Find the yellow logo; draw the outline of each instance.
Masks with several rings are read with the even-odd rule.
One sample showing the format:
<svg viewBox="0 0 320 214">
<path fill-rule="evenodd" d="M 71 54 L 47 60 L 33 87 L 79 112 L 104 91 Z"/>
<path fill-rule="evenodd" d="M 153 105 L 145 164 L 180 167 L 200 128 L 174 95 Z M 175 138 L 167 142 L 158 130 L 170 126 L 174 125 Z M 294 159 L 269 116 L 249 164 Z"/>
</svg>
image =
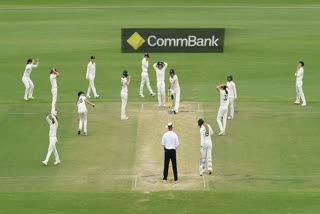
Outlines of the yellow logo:
<svg viewBox="0 0 320 214">
<path fill-rule="evenodd" d="M 136 32 L 132 34 L 127 41 L 129 45 L 130 44 L 134 50 L 137 50 L 145 41 L 141 35 L 138 33 Z"/>
</svg>

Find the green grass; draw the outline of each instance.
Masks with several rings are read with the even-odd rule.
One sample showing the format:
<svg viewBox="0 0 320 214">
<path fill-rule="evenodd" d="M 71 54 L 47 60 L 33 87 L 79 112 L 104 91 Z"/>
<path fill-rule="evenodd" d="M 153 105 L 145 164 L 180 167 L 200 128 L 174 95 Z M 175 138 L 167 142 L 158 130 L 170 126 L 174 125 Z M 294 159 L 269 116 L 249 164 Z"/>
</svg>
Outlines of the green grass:
<svg viewBox="0 0 320 214">
<path fill-rule="evenodd" d="M 318 122 L 320 118 L 318 58 L 319 42 L 320 4 L 313 1 L 243 1 L 239 2 L 202 0 L 196 2 L 170 1 L 166 0 L 159 3 L 142 0 L 133 2 L 129 1 L 43 1 L 34 0 L 30 1 L 5 1 L 0 3 L 0 61 L 2 65 L 0 99 L 0 132 L 2 139 L 0 153 L 0 213 L 151 213 L 248 213 L 318 213 L 320 193 L 319 144 Z M 120 35 L 122 27 L 222 27 L 226 29 L 224 54 L 167 54 L 151 53 L 149 73 L 152 87 L 156 90 L 155 74 L 150 65 L 159 60 L 165 60 L 178 74 L 182 91 L 181 112 L 173 117 L 155 106 L 157 99 L 147 96 L 141 101 L 138 95 L 140 80 L 140 68 L 141 54 L 120 54 Z M 80 89 L 86 91 L 85 69 L 90 55 L 96 55 L 97 69 L 96 88 L 101 96 L 95 108 L 89 108 L 89 135 L 84 137 L 76 135 L 77 126 L 75 104 L 76 94 Z M 44 158 L 48 144 L 48 126 L 44 118 L 52 106 L 48 74 L 51 67 L 56 67 L 60 73 L 57 108 L 59 112 L 58 149 L 63 164 L 55 168 L 50 161 L 49 167 L 42 167 L 40 161 Z M 180 184 L 176 187 L 170 184 L 166 186 L 161 185 L 162 152 L 159 142 L 164 131 L 163 125 L 170 120 L 174 122 L 181 141 L 178 157 Z M 236 119 L 227 124 L 227 137 L 218 137 L 216 119 L 219 98 L 214 86 L 225 81 L 228 73 L 233 73 L 239 95 L 236 105 Z M 197 177 L 199 135 L 196 120 L 203 116 L 214 128 L 214 152 L 215 176 Z M 40 67 L 33 70 L 31 77 L 35 84 L 35 100 L 24 102 L 23 97 L 24 87 L 21 81 L 26 59 L 40 57 Z M 297 62 L 302 58 L 305 62 L 304 89 L 308 104 L 307 109 L 292 105 L 295 98 L 295 79 L 294 74 Z M 128 121 L 120 121 L 120 76 L 124 68 L 128 69 L 133 78 L 129 89 Z M 165 6 L 194 5 L 227 6 L 231 8 L 203 7 L 187 7 L 147 8 L 159 5 Z M 240 9 L 232 6 L 245 6 Z"/>
</svg>

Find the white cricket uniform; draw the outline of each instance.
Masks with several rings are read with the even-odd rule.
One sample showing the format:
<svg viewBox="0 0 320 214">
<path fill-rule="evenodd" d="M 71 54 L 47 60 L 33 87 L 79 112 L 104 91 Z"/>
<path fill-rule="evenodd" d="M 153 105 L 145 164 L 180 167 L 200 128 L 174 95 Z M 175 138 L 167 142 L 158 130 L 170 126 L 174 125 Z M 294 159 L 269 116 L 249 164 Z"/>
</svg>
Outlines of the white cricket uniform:
<svg viewBox="0 0 320 214">
<path fill-rule="evenodd" d="M 220 133 L 225 133 L 227 120 L 227 116 L 229 101 L 228 94 L 224 91 L 226 90 L 220 89 L 220 105 L 217 117 L 217 122 L 220 129 Z M 222 119 L 223 123 L 221 121 Z"/>
<path fill-rule="evenodd" d="M 177 76 L 176 74 L 172 77 L 170 76 L 169 80 L 171 84 L 171 86 L 174 81 L 174 85 L 175 86 L 171 87 L 171 92 L 174 97 L 175 103 L 174 109 L 172 109 L 176 112 L 180 111 L 179 110 L 180 96 L 180 90 L 179 81 Z"/>
<path fill-rule="evenodd" d="M 94 97 L 98 97 L 98 94 L 97 94 L 94 82 L 95 77 L 96 73 L 96 64 L 94 61 L 93 63 L 90 61 L 87 66 L 86 79 L 89 80 L 89 85 L 87 93 L 87 97 L 90 97 L 91 91 L 92 90 Z"/>
<path fill-rule="evenodd" d="M 148 67 L 149 63 L 146 59 L 145 57 L 142 59 L 141 68 L 142 66 L 141 81 L 139 95 L 143 95 L 143 88 L 146 83 L 147 89 L 148 89 L 150 94 L 154 94 L 154 93 L 151 87 L 148 74 Z"/>
<path fill-rule="evenodd" d="M 236 85 L 235 84 L 233 81 L 229 81 L 227 82 L 228 92 L 229 101 L 230 111 L 230 115 L 233 119 L 234 117 L 234 100 L 237 99 Z"/>
<path fill-rule="evenodd" d="M 46 118 L 47 121 L 50 126 L 49 137 L 49 145 L 47 154 L 45 159 L 44 162 L 48 162 L 50 157 L 52 153 L 53 152 L 55 159 L 56 162 L 60 162 L 59 156 L 56 147 L 56 143 L 58 142 L 57 138 L 57 134 L 58 122 L 55 116 L 53 115 L 50 116 L 54 119 L 54 124 L 48 115 Z"/>
<path fill-rule="evenodd" d="M 24 99 L 32 98 L 33 96 L 34 85 L 30 77 L 31 75 L 32 69 L 38 67 L 39 63 L 35 64 L 28 64 L 26 65 L 24 73 L 22 78 L 22 82 L 23 82 L 25 86 L 25 90 Z"/>
<path fill-rule="evenodd" d="M 296 77 L 296 102 L 300 103 L 300 98 L 302 101 L 302 105 L 306 105 L 306 101 L 302 87 L 303 85 L 303 80 L 304 70 L 302 66 L 295 75 Z"/>
<path fill-rule="evenodd" d="M 83 95 L 81 95 L 78 100 L 77 102 L 77 106 L 79 115 L 79 128 L 80 132 L 82 129 L 83 124 L 84 126 L 84 133 L 87 133 L 87 114 L 86 101 L 85 103 L 86 97 Z"/>
<path fill-rule="evenodd" d="M 165 84 L 165 72 L 168 65 L 165 61 L 164 64 L 164 65 L 161 70 L 157 67 L 157 63 L 156 63 L 153 65 L 154 69 L 156 72 L 157 81 L 158 99 L 158 105 L 161 106 L 165 106 L 166 104 Z"/>
<path fill-rule="evenodd" d="M 57 81 L 56 79 L 57 75 L 53 73 L 49 75 L 49 77 L 51 85 L 52 101 L 51 113 L 54 114 L 56 114 L 56 107 L 55 109 L 57 98 Z"/>
<path fill-rule="evenodd" d="M 122 102 L 121 109 L 121 119 L 125 119 L 127 117 L 126 114 L 126 107 L 128 96 L 128 87 L 127 83 L 128 81 L 126 77 L 122 77 L 121 80 L 121 104 Z"/>
<path fill-rule="evenodd" d="M 212 171 L 212 142 L 211 137 L 213 134 L 214 133 L 210 125 L 208 124 L 207 123 L 208 129 L 207 131 L 205 127 L 203 124 L 200 128 L 200 137 L 201 139 L 200 152 L 202 156 L 202 160 L 200 160 L 200 175 L 205 169 L 206 163 L 207 161 L 207 167 L 208 171 Z"/>
</svg>

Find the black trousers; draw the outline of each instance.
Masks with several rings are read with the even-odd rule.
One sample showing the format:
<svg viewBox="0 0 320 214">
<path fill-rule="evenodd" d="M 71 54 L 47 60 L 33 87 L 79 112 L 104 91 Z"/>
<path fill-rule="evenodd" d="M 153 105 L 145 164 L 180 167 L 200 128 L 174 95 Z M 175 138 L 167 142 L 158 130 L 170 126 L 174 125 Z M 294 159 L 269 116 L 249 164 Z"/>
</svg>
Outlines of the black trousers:
<svg viewBox="0 0 320 214">
<path fill-rule="evenodd" d="M 167 180 L 169 164 L 170 159 L 171 160 L 172 166 L 174 177 L 174 181 L 177 181 L 178 179 L 177 165 L 176 160 L 176 150 L 174 149 L 168 149 L 164 148 L 164 165 L 163 176 L 163 180 Z"/>
</svg>

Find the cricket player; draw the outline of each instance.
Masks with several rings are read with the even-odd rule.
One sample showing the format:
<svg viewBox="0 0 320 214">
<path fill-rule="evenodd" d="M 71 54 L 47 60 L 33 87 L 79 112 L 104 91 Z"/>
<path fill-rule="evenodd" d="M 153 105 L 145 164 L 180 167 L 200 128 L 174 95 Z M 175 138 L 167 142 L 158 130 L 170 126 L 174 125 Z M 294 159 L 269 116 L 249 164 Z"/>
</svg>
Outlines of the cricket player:
<svg viewBox="0 0 320 214">
<path fill-rule="evenodd" d="M 180 97 L 180 88 L 178 78 L 176 74 L 175 73 L 174 69 L 170 69 L 170 76 L 169 80 L 171 85 L 170 88 L 171 94 L 173 95 L 175 104 L 173 109 L 171 110 L 175 113 L 174 114 L 178 113 L 179 109 Z"/>
<path fill-rule="evenodd" d="M 24 73 L 22 79 L 23 84 L 24 82 L 25 88 L 24 100 L 33 99 L 34 99 L 33 95 L 34 85 L 30 77 L 31 73 L 33 68 L 35 68 L 39 66 L 39 59 L 37 59 L 37 63 L 35 64 L 34 65 L 34 60 L 30 59 L 28 59 L 26 65 Z"/>
<path fill-rule="evenodd" d="M 166 62 L 159 61 L 153 65 L 154 69 L 156 72 L 157 81 L 158 99 L 158 106 L 166 106 L 166 99 L 165 101 L 166 96 L 165 91 L 165 71 L 168 65 Z"/>
<path fill-rule="evenodd" d="M 96 71 L 96 69 L 95 56 L 91 56 L 90 59 L 90 61 L 87 66 L 86 79 L 89 80 L 89 85 L 87 93 L 87 98 L 91 98 L 90 93 L 91 95 L 91 90 L 92 90 L 94 97 L 94 98 L 98 98 L 99 96 L 96 91 L 95 85 L 94 82 Z"/>
<path fill-rule="evenodd" d="M 78 113 L 78 118 L 79 124 L 78 135 L 82 134 L 81 133 L 82 127 L 84 124 L 84 136 L 88 135 L 87 134 L 87 111 L 86 104 L 88 104 L 92 106 L 93 107 L 95 107 L 95 104 L 89 101 L 86 97 L 84 93 L 84 92 L 81 91 L 79 92 L 78 93 L 77 107 Z"/>
<path fill-rule="evenodd" d="M 303 86 L 303 82 L 304 68 L 304 62 L 302 61 L 301 60 L 298 64 L 297 69 L 295 73 L 296 79 L 296 102 L 295 100 L 294 104 L 300 104 L 300 98 L 302 101 L 302 105 L 300 106 L 306 106 L 306 101 L 302 87 Z"/>
<path fill-rule="evenodd" d="M 149 58 L 149 54 L 147 53 L 145 53 L 141 63 L 142 67 L 141 80 L 139 96 L 142 97 L 144 97 L 143 92 L 143 88 L 146 83 L 147 89 L 148 89 L 151 96 L 155 96 L 156 95 L 153 91 L 150 85 L 150 83 L 148 73 Z"/>
<path fill-rule="evenodd" d="M 225 135 L 227 119 L 227 116 L 229 101 L 227 86 L 225 84 L 221 84 L 216 87 L 216 89 L 220 94 L 220 105 L 217 117 L 217 122 L 220 129 L 219 136 L 221 136 Z"/>
<path fill-rule="evenodd" d="M 205 123 L 203 119 L 199 119 L 198 121 L 198 125 L 200 128 L 200 136 L 201 140 L 200 147 L 200 176 L 202 176 L 205 171 L 206 162 L 207 160 L 207 166 L 209 176 L 213 171 L 212 164 L 212 143 L 211 136 L 213 135 L 213 131 L 210 125 L 206 123 Z"/>
<path fill-rule="evenodd" d="M 49 77 L 51 85 L 52 101 L 51 113 L 53 114 L 57 114 L 56 107 L 55 109 L 57 98 L 57 83 L 56 78 L 60 76 L 59 72 L 54 68 L 52 68 L 50 72 L 50 76 Z"/>
<path fill-rule="evenodd" d="M 126 70 L 124 70 L 122 74 L 121 81 L 121 104 L 122 102 L 121 109 L 121 120 L 125 120 L 129 119 L 126 114 L 126 107 L 128 96 L 128 87 L 130 83 L 131 79 L 131 76 L 128 75 L 128 71 Z"/>
<path fill-rule="evenodd" d="M 229 100 L 230 112 L 230 116 L 226 119 L 230 120 L 234 119 L 234 102 L 237 98 L 236 86 L 234 82 L 233 83 L 233 78 L 231 74 L 230 73 L 227 77 L 227 84 Z"/>
<path fill-rule="evenodd" d="M 49 145 L 47 154 L 45 160 L 41 162 L 46 166 L 47 165 L 50 157 L 52 153 L 53 152 L 55 159 L 54 165 L 57 165 L 61 163 L 60 160 L 56 147 L 56 143 L 58 142 L 57 137 L 58 120 L 54 114 L 50 113 L 46 118 L 47 121 L 50 127 L 49 136 Z"/>
<path fill-rule="evenodd" d="M 176 150 L 179 146 L 179 141 L 178 136 L 173 130 L 173 125 L 171 122 L 167 124 L 166 128 L 168 128 L 168 131 L 163 135 L 162 139 L 161 144 L 164 148 L 164 162 L 163 179 L 163 183 L 166 184 L 167 182 L 169 164 L 170 160 L 171 160 L 174 177 L 174 184 L 176 184 L 179 182 L 178 179 L 178 175 L 176 157 Z"/>
</svg>

